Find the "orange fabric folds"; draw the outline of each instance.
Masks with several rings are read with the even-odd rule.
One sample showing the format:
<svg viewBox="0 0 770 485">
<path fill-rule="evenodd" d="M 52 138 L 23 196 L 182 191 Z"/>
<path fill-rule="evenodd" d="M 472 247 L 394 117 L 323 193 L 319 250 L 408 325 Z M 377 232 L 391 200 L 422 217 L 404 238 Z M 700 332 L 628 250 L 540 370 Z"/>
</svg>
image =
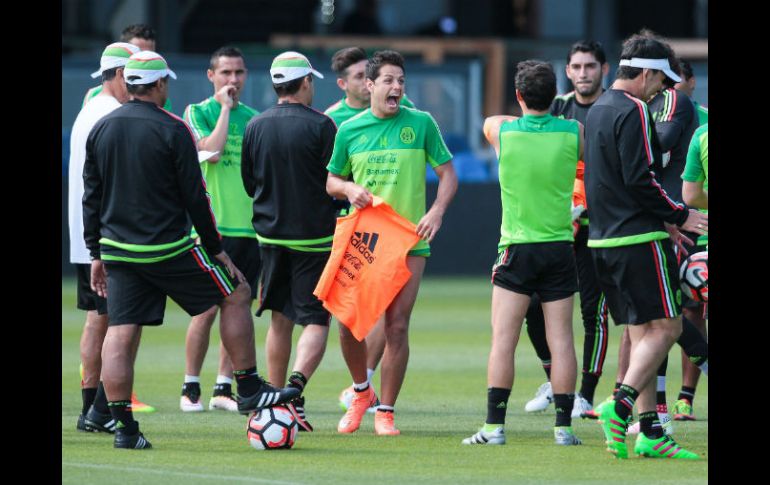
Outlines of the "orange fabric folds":
<svg viewBox="0 0 770 485">
<path fill-rule="evenodd" d="M 379 318 L 412 275 L 406 265 L 407 252 L 419 241 L 415 225 L 401 216 L 379 197 L 374 197 L 373 204 L 337 220 L 333 242 L 332 252 L 314 292 L 322 302 L 324 307 L 342 322 L 359 341 L 363 340 Z"/>
</svg>

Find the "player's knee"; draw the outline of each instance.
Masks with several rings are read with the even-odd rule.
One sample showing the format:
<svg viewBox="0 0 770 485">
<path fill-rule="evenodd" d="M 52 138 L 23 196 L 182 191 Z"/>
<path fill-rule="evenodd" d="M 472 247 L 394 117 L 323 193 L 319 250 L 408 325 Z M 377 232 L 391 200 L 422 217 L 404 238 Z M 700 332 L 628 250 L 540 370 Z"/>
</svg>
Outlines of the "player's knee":
<svg viewBox="0 0 770 485">
<path fill-rule="evenodd" d="M 242 282 L 236 288 L 225 300 L 226 300 L 228 304 L 239 305 L 244 305 L 248 306 L 250 304 L 251 294 L 251 289 L 248 283 Z"/>
<path fill-rule="evenodd" d="M 403 318 L 395 318 L 387 320 L 385 329 L 386 337 L 389 342 L 398 341 L 405 341 L 408 336 L 408 331 L 409 323 L 408 318 L 401 317 Z"/>
</svg>

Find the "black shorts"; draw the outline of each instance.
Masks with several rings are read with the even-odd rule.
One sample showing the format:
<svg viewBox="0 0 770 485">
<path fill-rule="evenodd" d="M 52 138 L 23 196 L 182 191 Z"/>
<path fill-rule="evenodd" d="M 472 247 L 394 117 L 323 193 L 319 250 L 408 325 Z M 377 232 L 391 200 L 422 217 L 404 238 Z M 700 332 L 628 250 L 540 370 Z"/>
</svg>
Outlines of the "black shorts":
<svg viewBox="0 0 770 485">
<path fill-rule="evenodd" d="M 233 292 L 239 282 L 230 276 L 225 267 L 209 256 L 201 245 L 195 247 L 169 260 L 146 264 L 118 263 L 104 262 L 107 270 L 109 325 L 133 324 L 146 325 L 160 325 L 163 321 L 167 295 L 191 316 L 201 314 L 216 305 Z"/>
<path fill-rule="evenodd" d="M 681 295 L 676 258 L 670 240 L 660 240 L 627 246 L 608 248 L 591 248 L 601 289 L 605 293 L 610 312 L 616 325 L 623 324 L 637 325 L 664 318 L 673 318 L 681 314 Z"/>
<path fill-rule="evenodd" d="M 222 236 L 222 248 L 228 255 L 236 266 L 244 275 L 251 288 L 251 298 L 255 300 L 257 293 L 257 288 L 261 263 L 259 243 L 256 238 L 240 237 L 226 237 Z"/>
<path fill-rule="evenodd" d="M 549 302 L 564 299 L 571 296 L 578 290 L 575 257 L 572 243 L 565 241 L 556 242 L 513 244 L 500 253 L 496 262 L 493 267 L 492 284 L 514 292 L 531 296 L 536 292 L 540 297 L 542 302 Z"/>
<path fill-rule="evenodd" d="M 692 246 L 685 244 L 685 246 L 688 252 L 688 255 L 684 255 L 674 244 L 674 249 L 677 259 L 677 268 L 681 268 L 682 264 L 688 256 L 707 250 L 706 246 Z M 683 308 L 696 309 L 701 309 L 704 303 L 694 300 L 687 295 L 687 293 L 683 293 L 682 304 Z M 698 236 L 696 233 L 684 232 L 684 234 L 692 240 L 697 241 Z"/>
<path fill-rule="evenodd" d="M 260 316 L 265 309 L 274 310 L 282 313 L 294 323 L 300 325 L 315 324 L 329 326 L 331 315 L 313 293 L 330 255 L 330 252 L 316 253 L 297 252 L 273 246 L 261 246 L 262 269 L 260 281 L 259 306 L 255 316 Z"/>
<path fill-rule="evenodd" d="M 100 316 L 108 313 L 107 300 L 99 296 L 91 289 L 90 280 L 91 265 L 87 264 L 75 264 L 77 275 L 77 308 L 81 310 L 90 311 L 96 311 Z"/>
</svg>

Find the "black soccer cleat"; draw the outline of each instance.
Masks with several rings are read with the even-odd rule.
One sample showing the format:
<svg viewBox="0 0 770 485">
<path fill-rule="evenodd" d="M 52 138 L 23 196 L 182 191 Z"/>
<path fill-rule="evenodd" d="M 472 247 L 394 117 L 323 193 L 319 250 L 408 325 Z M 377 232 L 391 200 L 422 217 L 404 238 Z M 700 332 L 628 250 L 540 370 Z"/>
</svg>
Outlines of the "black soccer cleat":
<svg viewBox="0 0 770 485">
<path fill-rule="evenodd" d="M 88 427 L 85 423 L 85 415 L 81 414 L 78 417 L 77 423 L 76 427 L 77 431 L 84 432 L 94 432 L 93 430 Z"/>
<path fill-rule="evenodd" d="M 299 426 L 298 430 L 310 432 L 314 431 L 313 426 L 307 421 L 304 408 L 305 400 L 304 396 L 301 396 L 290 401 L 286 406 L 298 422 Z"/>
<path fill-rule="evenodd" d="M 85 416 L 84 423 L 87 431 L 108 433 L 113 434 L 115 433 L 115 429 L 116 423 L 111 414 L 109 413 L 104 414 L 97 411 L 92 404 Z"/>
<path fill-rule="evenodd" d="M 143 434 L 137 430 L 136 434 L 128 434 L 119 428 L 115 434 L 114 443 L 114 448 L 131 449 L 149 449 L 153 447 L 150 442 L 144 438 Z"/>
<path fill-rule="evenodd" d="M 276 388 L 270 385 L 260 378 L 261 385 L 258 391 L 254 394 L 250 396 L 244 396 L 238 395 L 238 410 L 240 414 L 247 415 L 252 412 L 276 405 L 286 403 L 302 394 L 300 390 L 294 387 Z"/>
</svg>

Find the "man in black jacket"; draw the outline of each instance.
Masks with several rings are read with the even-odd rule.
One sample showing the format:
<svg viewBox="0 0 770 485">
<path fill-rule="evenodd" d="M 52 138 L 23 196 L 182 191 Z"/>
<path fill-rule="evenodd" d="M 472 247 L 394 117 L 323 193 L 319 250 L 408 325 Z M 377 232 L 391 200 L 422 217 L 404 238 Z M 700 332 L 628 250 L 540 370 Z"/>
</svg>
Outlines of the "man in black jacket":
<svg viewBox="0 0 770 485">
<path fill-rule="evenodd" d="M 253 324 L 249 311 L 250 287 L 223 249 L 198 163 L 194 138 L 188 126 L 176 116 L 160 108 L 167 99 L 168 77 L 177 78 L 160 55 L 150 50 L 132 55 L 124 70 L 130 101 L 103 118 L 94 126 L 87 140 L 84 173 L 83 219 L 85 240 L 92 259 L 92 289 L 107 300 L 110 321 L 103 348 L 103 379 L 111 413 L 117 424 L 114 446 L 118 448 L 145 449 L 151 447 L 133 418 L 130 401 L 135 353 L 143 325 L 162 325 L 167 295 L 193 317 L 218 304 L 221 309 L 220 332 L 235 369 L 239 398 L 239 411 L 243 414 L 290 400 L 299 394 L 296 389 L 274 389 L 257 375 Z M 188 215 L 201 238 L 202 246 L 195 245 L 191 239 Z"/>
<path fill-rule="evenodd" d="M 676 261 L 672 246 L 665 239 L 671 238 L 679 247 L 684 239 L 678 228 L 701 234 L 708 232 L 708 220 L 706 216 L 671 199 L 657 181 L 655 173 L 662 165 L 653 153 L 651 137 L 656 136 L 644 101 L 660 90 L 664 77 L 680 80 L 670 67 L 665 46 L 656 39 L 635 35 L 624 43 L 615 83 L 594 104 L 586 118 L 586 194 L 591 213 L 588 245 L 592 250 L 601 289 L 606 295 L 610 311 L 616 324 L 628 324 L 631 347 L 629 368 L 614 398 L 597 407 L 609 450 L 619 458 L 628 458 L 625 440 L 629 419 L 634 403 L 638 405 L 641 428 L 634 450 L 637 454 L 682 459 L 697 459 L 698 455 L 682 448 L 663 432 L 655 410 L 655 372 L 682 331 L 681 302 Z"/>
<path fill-rule="evenodd" d="M 266 339 L 266 351 L 269 381 L 275 383 L 285 382 L 292 346 L 292 335 L 295 324 L 304 327 L 297 343 L 296 357 L 287 384 L 302 391 L 322 360 L 328 338 L 330 315 L 313 292 L 329 257 L 336 221 L 336 206 L 326 192 L 326 166 L 332 153 L 337 128 L 331 118 L 311 108 L 314 92 L 313 77 L 323 78 L 302 54 L 290 51 L 281 54 L 274 59 L 270 71 L 273 87 L 278 99 L 276 104 L 250 120 L 243 138 L 241 171 L 245 190 L 253 199 L 253 225 L 259 241 L 262 264 L 258 317 L 266 310 L 271 310 L 271 320 Z M 312 427 L 305 418 L 304 396 L 292 402 L 303 431 L 312 431 Z"/>
</svg>

